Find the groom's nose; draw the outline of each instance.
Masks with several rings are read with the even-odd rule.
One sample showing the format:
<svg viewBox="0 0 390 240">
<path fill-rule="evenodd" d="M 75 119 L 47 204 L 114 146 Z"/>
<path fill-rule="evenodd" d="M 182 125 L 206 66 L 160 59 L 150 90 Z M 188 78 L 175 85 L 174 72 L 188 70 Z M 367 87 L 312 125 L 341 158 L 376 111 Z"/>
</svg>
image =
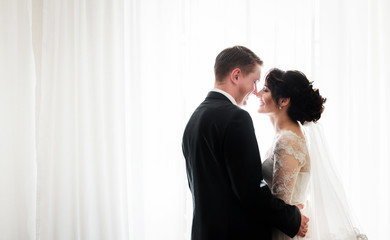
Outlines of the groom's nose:
<svg viewBox="0 0 390 240">
<path fill-rule="evenodd" d="M 259 97 L 258 94 L 257 85 L 255 82 L 254 86 L 254 90 L 252 91 L 252 95 L 253 94 L 258 97 Z"/>
</svg>

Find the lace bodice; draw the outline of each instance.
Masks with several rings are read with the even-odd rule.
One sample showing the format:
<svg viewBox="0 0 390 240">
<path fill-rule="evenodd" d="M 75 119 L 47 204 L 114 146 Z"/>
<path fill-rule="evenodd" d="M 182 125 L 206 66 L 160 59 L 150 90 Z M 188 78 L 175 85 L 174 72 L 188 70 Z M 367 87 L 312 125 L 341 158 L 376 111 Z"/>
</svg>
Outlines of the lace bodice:
<svg viewBox="0 0 390 240">
<path fill-rule="evenodd" d="M 266 159 L 263 164 L 263 175 L 265 180 L 270 187 L 273 194 L 287 203 L 291 204 L 304 203 L 307 197 L 307 190 L 310 178 L 310 160 L 305 139 L 297 135 L 291 131 L 281 131 L 275 138 L 271 148 L 266 155 Z"/>
<path fill-rule="evenodd" d="M 292 205 L 303 204 L 302 214 L 311 218 L 309 225 L 309 230 L 304 238 L 297 236 L 291 238 L 295 240 L 314 239 L 334 239 L 357 240 L 367 240 L 367 236 L 361 233 L 352 225 L 347 211 L 331 211 L 327 211 L 327 206 L 336 206 L 343 209 L 345 197 L 340 194 L 340 189 L 331 188 L 333 192 L 337 190 L 338 194 L 332 194 L 335 198 L 327 198 L 326 204 L 321 196 L 319 199 L 313 191 L 323 191 L 324 184 L 320 185 L 318 183 L 319 178 L 324 179 L 327 175 L 324 171 L 328 168 L 323 164 L 328 163 L 325 158 L 320 158 L 326 155 L 326 151 L 321 151 L 321 155 L 315 155 L 310 159 L 308 150 L 305 138 L 301 137 L 290 131 L 283 131 L 276 135 L 270 150 L 267 152 L 263 166 L 263 176 L 265 180 L 270 187 L 273 194 L 287 203 Z M 309 134 L 308 139 L 310 139 L 311 153 L 313 153 L 313 140 L 316 146 L 323 146 L 323 138 L 317 139 L 321 134 L 317 136 Z M 272 239 L 281 240 L 291 240 L 287 235 L 275 228 L 272 234 Z M 308 202 L 309 191 L 312 195 Z M 326 191 L 328 197 L 332 191 Z M 338 223 L 345 223 L 341 228 Z M 309 185 L 313 185 L 310 192 Z M 317 209 L 313 209 L 314 205 Z M 313 177 L 311 175 L 313 170 Z"/>
</svg>

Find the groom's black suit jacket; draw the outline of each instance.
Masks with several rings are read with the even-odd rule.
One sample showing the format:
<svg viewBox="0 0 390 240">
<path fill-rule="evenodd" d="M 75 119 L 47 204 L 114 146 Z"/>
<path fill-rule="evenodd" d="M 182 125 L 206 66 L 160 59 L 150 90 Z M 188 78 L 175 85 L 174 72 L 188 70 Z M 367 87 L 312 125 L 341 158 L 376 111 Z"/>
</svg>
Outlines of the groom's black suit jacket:
<svg viewBox="0 0 390 240">
<path fill-rule="evenodd" d="M 298 208 L 286 204 L 282 201 L 272 196 L 268 186 L 264 184 L 262 173 L 262 167 L 257 142 L 254 131 L 252 120 L 248 113 L 232 103 L 229 99 L 219 92 L 210 92 L 207 97 L 194 112 L 185 128 L 182 145 L 184 156 L 186 160 L 187 175 L 190 189 L 193 197 L 193 215 L 192 240 L 254 240 L 271 239 L 271 227 L 277 227 L 291 237 L 297 234 L 300 224 L 301 218 Z"/>
</svg>

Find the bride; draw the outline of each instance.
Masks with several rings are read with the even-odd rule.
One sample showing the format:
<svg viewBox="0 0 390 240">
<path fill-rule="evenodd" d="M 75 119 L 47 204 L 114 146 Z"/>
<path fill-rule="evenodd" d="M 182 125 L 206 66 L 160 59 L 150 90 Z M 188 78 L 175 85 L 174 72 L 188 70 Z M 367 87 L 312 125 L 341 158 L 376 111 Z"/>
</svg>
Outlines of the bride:
<svg viewBox="0 0 390 240">
<path fill-rule="evenodd" d="M 339 240 L 368 239 L 365 235 L 359 233 L 351 221 L 352 217 L 342 187 L 332 166 L 322 132 L 321 127 L 315 124 L 321 117 L 326 99 L 321 96 L 318 89 L 314 89 L 304 74 L 298 71 L 283 71 L 279 69 L 272 69 L 265 78 L 264 87 L 259 91 L 255 90 L 255 95 L 261 100 L 258 112 L 268 115 L 276 132 L 273 144 L 266 156 L 263 166 L 263 175 L 273 194 L 289 204 L 303 206 L 302 213 L 310 218 L 309 230 L 305 238 L 297 236 L 293 239 L 307 239 L 324 240 L 335 239 Z M 275 240 L 292 239 L 275 228 L 272 235 Z"/>
</svg>

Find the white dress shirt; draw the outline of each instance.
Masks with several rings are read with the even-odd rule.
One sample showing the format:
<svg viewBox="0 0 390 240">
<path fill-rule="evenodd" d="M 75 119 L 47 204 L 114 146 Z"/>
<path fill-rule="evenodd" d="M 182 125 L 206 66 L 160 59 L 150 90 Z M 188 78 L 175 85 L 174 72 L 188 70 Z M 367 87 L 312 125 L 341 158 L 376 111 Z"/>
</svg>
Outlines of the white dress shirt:
<svg viewBox="0 0 390 240">
<path fill-rule="evenodd" d="M 218 92 L 222 94 L 228 98 L 233 104 L 238 106 L 238 105 L 234 98 L 228 93 L 220 89 L 216 88 L 215 88 L 210 91 Z"/>
</svg>

